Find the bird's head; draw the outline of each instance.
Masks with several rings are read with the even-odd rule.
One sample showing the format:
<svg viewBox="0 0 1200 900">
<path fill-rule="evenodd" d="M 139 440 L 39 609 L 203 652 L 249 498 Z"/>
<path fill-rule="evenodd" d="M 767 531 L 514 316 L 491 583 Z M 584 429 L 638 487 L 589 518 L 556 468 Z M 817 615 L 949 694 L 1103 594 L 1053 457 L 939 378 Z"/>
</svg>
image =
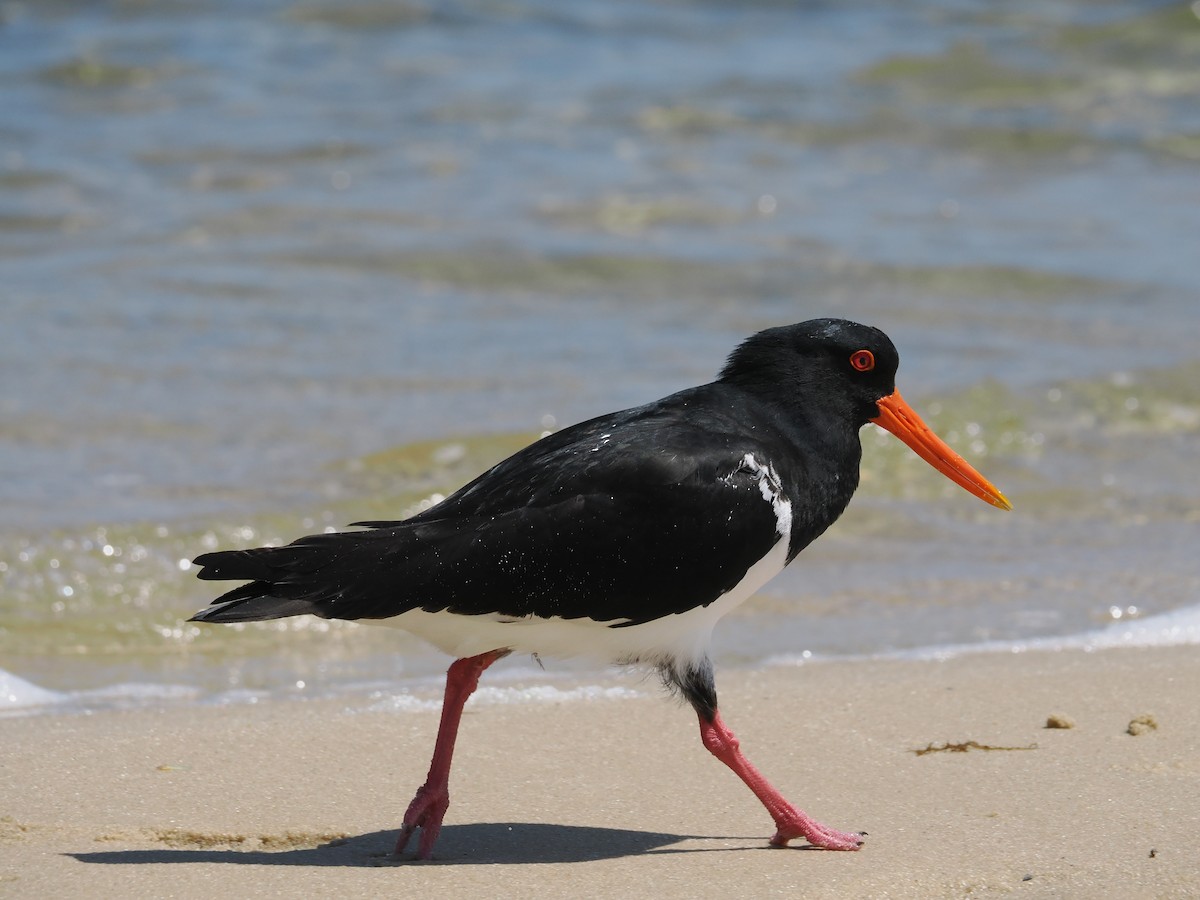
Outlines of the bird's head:
<svg viewBox="0 0 1200 900">
<path fill-rule="evenodd" d="M 897 390 L 894 381 L 900 358 L 891 340 L 879 329 L 840 319 L 825 318 L 765 330 L 750 337 L 732 353 L 719 378 L 777 399 L 788 398 L 786 405 L 820 406 L 857 428 L 871 421 L 892 433 L 943 474 L 979 498 L 999 508 L 1012 509 L 1006 497 L 926 426 Z"/>
</svg>

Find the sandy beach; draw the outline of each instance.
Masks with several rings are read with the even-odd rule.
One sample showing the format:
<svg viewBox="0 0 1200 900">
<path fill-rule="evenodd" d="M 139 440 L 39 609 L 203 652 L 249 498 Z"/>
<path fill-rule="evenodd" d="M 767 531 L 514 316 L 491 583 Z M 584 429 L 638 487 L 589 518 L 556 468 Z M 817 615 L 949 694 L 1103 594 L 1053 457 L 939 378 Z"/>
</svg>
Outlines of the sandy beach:
<svg viewBox="0 0 1200 900">
<path fill-rule="evenodd" d="M 1200 657 L 1193 648 L 972 655 L 941 661 L 848 661 L 722 674 L 724 713 L 749 755 L 797 804 L 828 824 L 870 833 L 858 854 L 767 848 L 770 820 L 748 791 L 701 748 L 691 713 L 661 696 L 654 683 L 616 672 L 605 685 L 626 685 L 633 697 L 468 706 L 452 781 L 453 799 L 435 861 L 415 864 L 389 855 L 401 813 L 424 773 L 438 717 L 434 710 L 349 711 L 344 701 L 283 702 L 220 708 L 182 708 L 7 719 L 0 724 L 5 736 L 0 793 L 0 895 L 17 897 L 238 896 L 631 896 L 960 897 L 964 896 L 1179 897 L 1200 895 L 1200 707 Z M 1052 716 L 1073 727 L 1046 728 Z"/>
</svg>

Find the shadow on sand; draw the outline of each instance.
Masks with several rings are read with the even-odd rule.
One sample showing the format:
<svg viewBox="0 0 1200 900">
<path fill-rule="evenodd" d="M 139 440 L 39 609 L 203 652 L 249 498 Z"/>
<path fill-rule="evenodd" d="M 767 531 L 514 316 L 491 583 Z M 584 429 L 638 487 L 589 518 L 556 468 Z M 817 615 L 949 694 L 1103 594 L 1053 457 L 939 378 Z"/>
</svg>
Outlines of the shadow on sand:
<svg viewBox="0 0 1200 900">
<path fill-rule="evenodd" d="M 733 838 L 657 833 L 607 828 L 529 823 L 476 823 L 445 826 L 440 837 L 433 861 L 413 860 L 411 852 L 397 858 L 392 852 L 397 833 L 393 830 L 372 832 L 312 847 L 281 850 L 247 850 L 223 848 L 162 848 L 73 853 L 68 855 L 82 862 L 97 864 L 137 864 L 224 863 L 243 865 L 368 867 L 415 864 L 484 865 L 588 862 L 656 853 L 681 853 L 752 849 L 746 846 L 670 847 L 684 841 L 704 840 L 724 842 Z M 761 837 L 752 840 L 764 847 Z"/>
</svg>

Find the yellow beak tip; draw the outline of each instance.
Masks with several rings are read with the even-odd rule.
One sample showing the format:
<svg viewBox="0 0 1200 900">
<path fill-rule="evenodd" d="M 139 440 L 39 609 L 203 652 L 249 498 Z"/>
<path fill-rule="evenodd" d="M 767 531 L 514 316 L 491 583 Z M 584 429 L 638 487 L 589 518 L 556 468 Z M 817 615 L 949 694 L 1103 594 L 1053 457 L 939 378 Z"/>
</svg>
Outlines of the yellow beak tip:
<svg viewBox="0 0 1200 900">
<path fill-rule="evenodd" d="M 877 401 L 879 415 L 869 420 L 896 436 L 933 467 L 972 494 L 999 509 L 1012 510 L 1012 504 L 1005 496 L 931 431 L 897 391 Z"/>
</svg>

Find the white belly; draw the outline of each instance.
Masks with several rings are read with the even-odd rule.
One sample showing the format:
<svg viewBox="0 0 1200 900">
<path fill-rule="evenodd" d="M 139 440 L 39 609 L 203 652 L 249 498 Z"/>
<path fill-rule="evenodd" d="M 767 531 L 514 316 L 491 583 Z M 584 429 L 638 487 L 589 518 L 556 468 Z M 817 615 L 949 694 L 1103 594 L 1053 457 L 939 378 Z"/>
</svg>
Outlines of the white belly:
<svg viewBox="0 0 1200 900">
<path fill-rule="evenodd" d="M 574 619 L 529 617 L 517 619 L 480 615 L 459 615 L 443 611 L 431 613 L 416 609 L 376 623 L 401 628 L 423 639 L 457 659 L 503 648 L 521 654 L 527 653 L 559 658 L 582 657 L 617 663 L 643 662 L 653 664 L 669 660 L 698 661 L 706 656 L 715 622 L 745 601 L 785 567 L 788 547 L 787 535 L 782 535 L 768 554 L 751 567 L 737 585 L 710 604 L 627 627 L 617 627 L 585 618 Z"/>
</svg>

